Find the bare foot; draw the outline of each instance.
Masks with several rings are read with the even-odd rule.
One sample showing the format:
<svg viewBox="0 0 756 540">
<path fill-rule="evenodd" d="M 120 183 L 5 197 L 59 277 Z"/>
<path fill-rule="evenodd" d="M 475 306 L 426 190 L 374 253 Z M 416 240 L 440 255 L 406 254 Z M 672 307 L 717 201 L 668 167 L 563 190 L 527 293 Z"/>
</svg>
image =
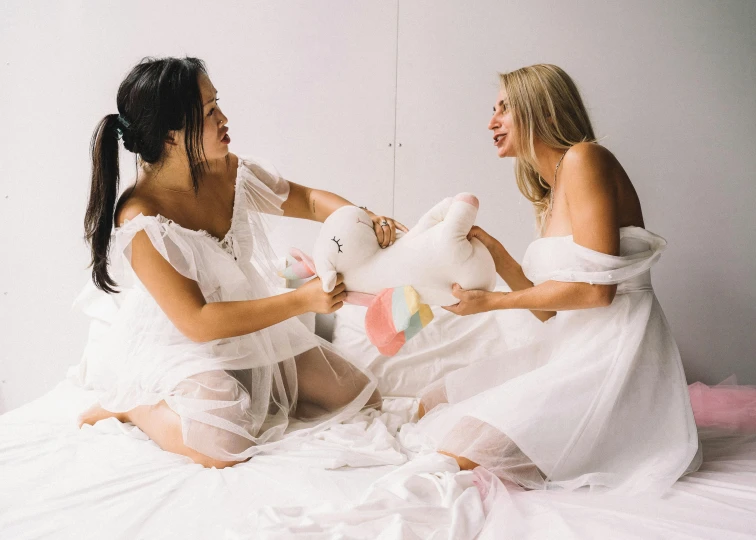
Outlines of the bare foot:
<svg viewBox="0 0 756 540">
<path fill-rule="evenodd" d="M 85 411 L 78 417 L 78 425 L 80 428 L 85 424 L 93 425 L 101 420 L 113 417 L 117 418 L 120 422 L 127 422 L 124 413 L 115 413 L 104 409 L 97 403 Z"/>
<path fill-rule="evenodd" d="M 451 457 L 456 460 L 461 470 L 472 470 L 479 466 L 478 464 L 464 457 L 459 456 L 443 451 L 438 451 L 438 453 Z"/>
<path fill-rule="evenodd" d="M 423 418 L 423 417 L 425 414 L 426 413 L 425 408 L 422 403 L 423 402 L 419 402 L 418 406 L 418 410 L 417 412 L 418 416 L 418 420 Z"/>
</svg>

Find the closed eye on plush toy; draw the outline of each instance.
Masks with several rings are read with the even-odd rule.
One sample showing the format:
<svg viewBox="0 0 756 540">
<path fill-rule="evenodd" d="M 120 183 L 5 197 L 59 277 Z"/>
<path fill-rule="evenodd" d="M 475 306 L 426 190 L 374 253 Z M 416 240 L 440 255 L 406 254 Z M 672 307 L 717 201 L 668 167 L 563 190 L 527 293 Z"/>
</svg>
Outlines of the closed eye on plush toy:
<svg viewBox="0 0 756 540">
<path fill-rule="evenodd" d="M 342 244 L 339 243 L 339 239 L 336 239 L 335 236 L 332 238 L 332 242 L 333 241 L 336 243 L 338 250 L 339 253 L 342 253 L 341 246 L 342 248 Z"/>
</svg>

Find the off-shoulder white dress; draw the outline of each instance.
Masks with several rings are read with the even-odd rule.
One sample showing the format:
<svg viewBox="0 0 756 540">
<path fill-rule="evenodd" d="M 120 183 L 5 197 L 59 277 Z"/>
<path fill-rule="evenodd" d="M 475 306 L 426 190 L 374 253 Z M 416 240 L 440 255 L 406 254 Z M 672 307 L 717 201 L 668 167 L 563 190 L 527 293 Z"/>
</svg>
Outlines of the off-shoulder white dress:
<svg viewBox="0 0 756 540">
<path fill-rule="evenodd" d="M 609 307 L 560 312 L 544 325 L 526 346 L 511 350 L 501 357 L 486 359 L 452 373 L 424 393 L 423 400 L 431 411 L 408 433 L 439 449 L 478 463 L 501 477 L 531 488 L 607 487 L 632 491 L 662 491 L 698 463 L 698 439 L 679 352 L 651 284 L 650 269 L 667 245 L 664 239 L 642 228 L 622 227 L 619 257 L 593 251 L 574 242 L 572 237 L 543 237 L 530 244 L 523 261 L 524 274 L 536 285 L 548 280 L 618 285 L 616 297 Z"/>
<path fill-rule="evenodd" d="M 316 336 L 296 317 L 250 334 L 200 343 L 191 341 L 176 328 L 135 275 L 130 265 L 131 245 L 134 236 L 144 231 L 154 247 L 181 275 L 197 282 L 207 302 L 241 301 L 269 297 L 277 293 L 273 253 L 268 242 L 262 214 L 282 214 L 281 206 L 289 194 L 289 184 L 270 167 L 239 157 L 233 215 L 230 230 L 222 240 L 206 232 L 187 229 L 161 216 L 139 215 L 113 231 L 109 270 L 123 292 L 108 296 L 90 286 L 78 301 L 81 308 L 100 319 L 90 338 L 83 361 L 75 376 L 84 384 L 98 391 L 100 405 L 109 411 L 120 412 L 164 401 L 180 416 L 185 445 L 219 460 L 243 460 L 259 452 L 272 451 L 278 442 L 290 437 L 302 436 L 351 416 L 367 403 L 376 386 L 373 378 L 342 358 L 329 343 Z M 321 411 L 317 418 L 297 419 L 297 404 L 305 397 L 309 402 L 309 411 Z M 304 371 L 309 380 L 299 380 Z"/>
</svg>

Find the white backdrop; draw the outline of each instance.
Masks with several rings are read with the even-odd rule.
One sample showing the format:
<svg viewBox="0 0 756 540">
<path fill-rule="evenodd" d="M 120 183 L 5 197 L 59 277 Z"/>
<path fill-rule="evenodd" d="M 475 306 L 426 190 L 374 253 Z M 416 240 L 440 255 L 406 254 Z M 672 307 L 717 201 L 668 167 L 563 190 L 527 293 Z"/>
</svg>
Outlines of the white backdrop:
<svg viewBox="0 0 756 540">
<path fill-rule="evenodd" d="M 96 122 L 115 110 L 115 92 L 124 75 L 142 56 L 191 55 L 205 59 L 229 122 L 233 152 L 266 157 L 290 180 L 331 190 L 409 224 L 440 197 L 464 190 L 475 192 L 483 199 L 479 221 L 519 258 L 533 235 L 532 212 L 514 186 L 511 162 L 496 159 L 486 127 L 497 88 L 496 72 L 542 61 L 560 64 L 577 80 L 604 144 L 618 156 L 638 188 L 648 228 L 666 237 L 671 245 L 654 272 L 654 283 L 680 346 L 689 380 L 715 382 L 734 372 L 742 382 L 755 384 L 756 260 L 753 254 L 756 229 L 751 213 L 756 197 L 756 101 L 752 95 L 756 82 L 756 3 L 747 0 L 711 2 L 700 0 L 613 2 L 594 1 L 548 2 L 395 0 L 375 2 L 326 1 L 188 2 L 4 1 L 0 6 L 0 249 L 0 411 L 17 407 L 49 390 L 81 356 L 88 322 L 69 306 L 88 276 L 88 252 L 81 238 L 89 178 L 88 142 Z M 317 224 L 280 220 L 274 245 L 308 248 L 317 231 Z M 132 155 L 122 152 L 124 185 L 134 176 Z"/>
</svg>

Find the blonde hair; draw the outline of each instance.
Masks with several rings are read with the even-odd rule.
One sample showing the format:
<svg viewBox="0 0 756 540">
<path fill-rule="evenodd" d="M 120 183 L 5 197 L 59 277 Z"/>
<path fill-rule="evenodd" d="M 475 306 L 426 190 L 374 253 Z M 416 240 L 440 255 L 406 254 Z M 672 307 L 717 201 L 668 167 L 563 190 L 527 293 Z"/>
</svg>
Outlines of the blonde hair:
<svg viewBox="0 0 756 540">
<path fill-rule="evenodd" d="M 500 83 L 507 96 L 516 132 L 515 147 L 518 153 L 515 163 L 515 175 L 519 191 L 534 204 L 538 229 L 541 231 L 550 206 L 551 188 L 538 174 L 534 140 L 538 139 L 548 146 L 565 151 L 576 143 L 596 141 L 590 120 L 578 90 L 572 79 L 558 66 L 547 64 L 537 64 L 506 73 L 500 73 Z"/>
</svg>

